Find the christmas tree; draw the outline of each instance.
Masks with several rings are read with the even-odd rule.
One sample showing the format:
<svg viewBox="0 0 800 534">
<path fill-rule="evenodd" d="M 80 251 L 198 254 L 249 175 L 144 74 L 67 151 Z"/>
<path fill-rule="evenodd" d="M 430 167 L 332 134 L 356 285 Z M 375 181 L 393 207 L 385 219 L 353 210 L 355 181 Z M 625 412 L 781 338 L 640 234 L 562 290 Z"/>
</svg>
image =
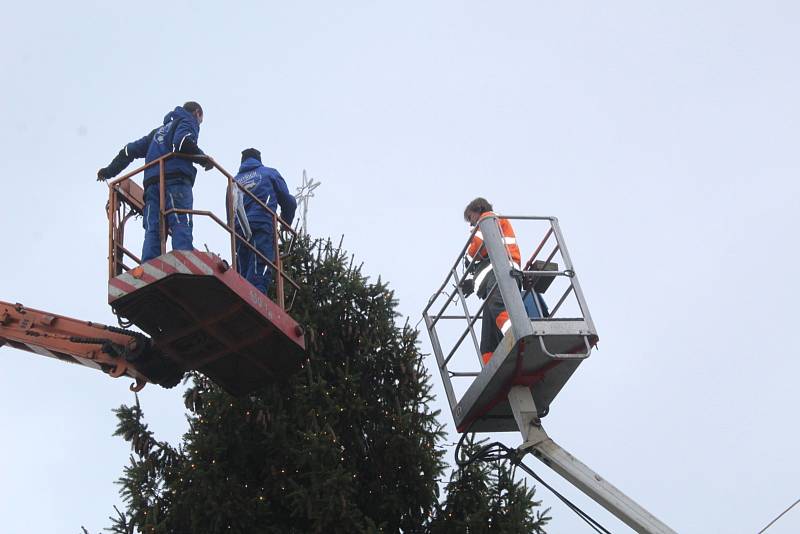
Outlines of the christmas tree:
<svg viewBox="0 0 800 534">
<path fill-rule="evenodd" d="M 442 426 L 431 407 L 431 382 L 418 346 L 417 331 L 405 324 L 398 326 L 395 295 L 381 279 L 371 282 L 353 262 L 353 258 L 330 242 L 304 239 L 296 245 L 286 267 L 300 286 L 290 313 L 306 330 L 307 360 L 302 371 L 287 381 L 271 384 L 243 398 L 232 397 L 200 374 L 192 374 L 184 398 L 189 414 L 189 429 L 177 447 L 157 440 L 148 428 L 139 404 L 116 409 L 119 420 L 116 434 L 130 442 L 134 453 L 119 482 L 126 507 L 113 518 L 112 533 L 173 533 L 370 532 L 448 532 L 444 514 L 459 513 L 465 526 L 463 511 L 472 505 L 481 510 L 472 520 L 495 532 L 520 532 L 536 505 L 532 491 L 513 481 L 507 471 L 492 478 L 484 467 L 475 467 L 482 478 L 463 473 L 450 482 L 444 505 L 439 504 L 439 482 L 445 474 Z"/>
</svg>

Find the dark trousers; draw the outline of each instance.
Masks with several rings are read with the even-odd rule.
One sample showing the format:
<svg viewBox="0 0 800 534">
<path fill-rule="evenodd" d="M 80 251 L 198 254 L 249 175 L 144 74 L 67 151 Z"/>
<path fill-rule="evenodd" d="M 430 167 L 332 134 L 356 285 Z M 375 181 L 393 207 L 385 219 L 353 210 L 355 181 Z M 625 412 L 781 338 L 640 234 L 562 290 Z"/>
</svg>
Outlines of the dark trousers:
<svg viewBox="0 0 800 534">
<path fill-rule="evenodd" d="M 507 325 L 503 328 L 510 328 L 509 318 L 498 287 L 488 297 L 482 314 L 480 350 L 484 364 L 488 363 L 498 345 L 503 340 L 504 332 L 500 329 L 501 325 Z M 529 317 L 533 319 L 542 317 L 533 299 L 537 299 L 544 317 L 549 317 L 549 312 L 541 294 L 528 292 L 523 297 L 523 302 Z"/>
<path fill-rule="evenodd" d="M 480 349 L 484 363 L 488 362 L 497 346 L 502 339 L 503 335 L 497 325 L 497 319 L 500 314 L 505 312 L 505 308 L 499 288 L 495 288 L 495 290 L 487 297 L 482 316 L 481 329 Z"/>
</svg>

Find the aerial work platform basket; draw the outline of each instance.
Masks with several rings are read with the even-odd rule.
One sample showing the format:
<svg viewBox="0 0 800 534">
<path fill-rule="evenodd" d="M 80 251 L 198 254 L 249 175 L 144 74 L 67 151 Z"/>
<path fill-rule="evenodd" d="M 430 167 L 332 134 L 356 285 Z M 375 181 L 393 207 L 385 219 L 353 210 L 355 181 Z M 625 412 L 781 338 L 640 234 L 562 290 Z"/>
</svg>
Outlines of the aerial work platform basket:
<svg viewBox="0 0 800 534">
<path fill-rule="evenodd" d="M 423 315 L 457 429 L 460 433 L 481 432 L 520 432 L 523 442 L 510 458 L 518 465 L 529 452 L 637 532 L 659 534 L 674 534 L 673 530 L 555 442 L 543 428 L 541 420 L 558 394 L 583 360 L 589 357 L 598 338 L 556 217 L 499 216 L 492 214 L 480 219 L 442 284 L 432 296 Z M 463 289 L 465 280 L 474 269 L 474 260 L 462 261 L 471 241 L 479 232 L 488 257 L 495 280 L 477 310 L 471 310 Z M 485 365 L 474 326 L 478 319 L 483 319 L 487 302 L 498 290 L 511 324 Z M 505 243 L 524 243 L 537 231 L 545 234 L 529 260 L 519 267 L 510 256 Z M 517 237 L 504 237 L 499 224 L 500 219 L 512 220 Z M 469 336 L 473 340 L 474 352 L 463 341 Z M 458 306 L 459 312 L 448 312 L 449 306 Z M 472 371 L 476 361 L 482 368 Z M 554 305 L 548 309 L 545 298 Z M 528 225 L 538 227 L 529 232 Z"/>
<path fill-rule="evenodd" d="M 226 201 L 227 220 L 223 221 L 209 210 L 164 209 L 164 161 L 175 154 L 169 154 L 110 183 L 109 214 L 109 303 L 123 326 L 135 325 L 152 338 L 152 346 L 172 364 L 185 371 L 197 370 L 234 395 L 244 394 L 278 379 L 285 378 L 301 368 L 306 357 L 303 329 L 289 314 L 293 298 L 286 299 L 286 287 L 295 292 L 299 287 L 283 269 L 283 260 L 290 251 L 297 235 L 291 227 L 251 193 L 237 184 L 231 175 L 212 160 L 212 165 L 226 177 L 227 189 L 219 191 Z M 126 223 L 144 210 L 143 189 L 130 178 L 152 165 L 160 166 L 161 202 L 160 207 L 161 255 L 144 263 L 124 245 Z M 173 216 L 206 216 L 230 235 L 230 262 L 215 253 L 192 250 L 166 252 L 167 218 Z M 253 198 L 273 218 L 275 259 L 267 258 L 240 234 L 234 220 L 233 188 Z M 260 292 L 238 273 L 236 257 L 237 245 L 248 247 L 273 270 L 275 283 L 275 302 Z M 135 266 L 126 265 L 125 260 L 134 260 Z"/>
<path fill-rule="evenodd" d="M 256 289 L 229 267 L 228 263 L 214 254 L 197 251 L 173 251 L 109 280 L 109 302 L 117 315 L 137 326 L 151 337 L 154 345 L 181 368 L 198 370 L 234 395 L 244 394 L 278 378 L 286 376 L 298 370 L 304 359 L 303 331 L 286 312 Z"/>
<path fill-rule="evenodd" d="M 540 230 L 544 235 L 537 248 L 520 270 L 514 266 L 504 245 L 497 215 L 482 219 L 471 234 L 445 280 L 431 298 L 423 314 L 458 432 L 502 432 L 519 430 L 508 397 L 511 387 L 523 385 L 530 390 L 540 415 L 546 415 L 552 402 L 582 361 L 588 357 L 598 338 L 556 217 L 502 216 L 514 224 L 518 242 Z M 472 237 L 480 230 L 497 283 L 489 291 L 499 291 L 512 326 L 503 337 L 487 364 L 482 363 L 475 325 L 484 312 L 485 301 L 473 312 L 461 288 L 469 267 L 461 264 Z M 549 311 L 537 294 L 545 296 L 553 305 Z M 445 322 L 467 324 L 460 331 Z M 474 352 L 463 342 L 470 336 L 474 345 Z M 450 306 L 457 306 L 458 312 L 449 311 Z M 482 367 L 473 371 L 476 363 Z"/>
</svg>

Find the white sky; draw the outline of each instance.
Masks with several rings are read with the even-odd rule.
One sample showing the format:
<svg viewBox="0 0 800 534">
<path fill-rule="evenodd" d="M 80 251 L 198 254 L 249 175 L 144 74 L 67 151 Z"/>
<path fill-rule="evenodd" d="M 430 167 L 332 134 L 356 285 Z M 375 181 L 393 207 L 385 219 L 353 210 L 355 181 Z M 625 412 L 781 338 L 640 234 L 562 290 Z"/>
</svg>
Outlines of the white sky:
<svg viewBox="0 0 800 534">
<path fill-rule="evenodd" d="M 544 426 L 556 440 L 679 532 L 756 532 L 800 495 L 798 476 L 796 305 L 800 295 L 797 278 L 798 180 L 800 9 L 795 2 L 423 2 L 191 3 L 186 1 L 152 4 L 18 2 L 4 10 L 1 37 L 0 199 L 0 299 L 88 320 L 115 322 L 106 301 L 106 190 L 93 176 L 123 145 L 157 126 L 166 111 L 192 98 L 206 109 L 199 144 L 229 170 L 235 170 L 242 147 L 255 146 L 295 189 L 304 168 L 323 183 L 310 208 L 310 229 L 315 235 L 345 236 L 345 246 L 365 262 L 365 272 L 389 279 L 413 324 L 465 239 L 462 207 L 477 194 L 488 197 L 500 213 L 558 215 L 601 339 L 601 349 L 583 364 L 554 404 Z M 130 455 L 126 442 L 110 436 L 117 422 L 110 409 L 132 401 L 127 382 L 8 348 L 0 350 L 0 516 L 7 532 L 100 532 L 119 499 L 114 483 Z M 180 392 L 149 386 L 140 396 L 157 436 L 175 441 L 185 428 Z M 615 519 L 533 460 L 529 464 L 612 531 L 626 531 Z M 555 509 L 551 532 L 585 532 L 589 530 L 542 487 L 537 494 Z M 209 207 L 222 195 L 219 180 L 200 171 L 194 206 Z M 800 531 L 800 511 L 796 508 L 768 531 L 775 534 Z M 445 423 L 453 428 L 431 357 Z M 216 242 L 196 229 L 196 246 Z M 516 434 L 506 434 L 506 443 L 519 445 Z"/>
</svg>

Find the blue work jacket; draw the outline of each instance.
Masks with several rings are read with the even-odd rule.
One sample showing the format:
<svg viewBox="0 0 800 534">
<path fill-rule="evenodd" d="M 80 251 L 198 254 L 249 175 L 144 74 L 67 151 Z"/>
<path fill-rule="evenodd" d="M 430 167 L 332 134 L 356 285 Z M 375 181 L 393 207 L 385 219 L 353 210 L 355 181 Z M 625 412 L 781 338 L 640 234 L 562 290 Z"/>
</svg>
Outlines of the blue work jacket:
<svg viewBox="0 0 800 534">
<path fill-rule="evenodd" d="M 280 217 L 291 225 L 293 221 L 296 209 L 296 199 L 289 191 L 285 181 L 277 170 L 265 166 L 255 158 L 247 158 L 241 165 L 238 173 L 234 180 L 274 211 L 280 206 Z M 246 216 L 250 225 L 255 226 L 272 223 L 272 217 L 266 210 L 245 193 L 241 193 Z"/>
<path fill-rule="evenodd" d="M 183 150 L 188 142 L 196 147 L 199 139 L 199 122 L 191 113 L 179 106 L 165 116 L 162 126 L 158 127 L 142 138 L 127 144 L 124 148 L 125 154 L 130 158 L 138 158 L 145 157 L 146 163 L 154 160 L 171 152 L 187 152 Z M 165 174 L 172 178 L 181 177 L 186 178 L 193 186 L 196 175 L 196 169 L 191 161 L 178 157 L 172 157 L 165 162 Z M 159 165 L 154 165 L 144 171 L 144 184 L 148 185 L 158 180 L 159 174 Z M 194 153 L 200 155 L 204 153 L 197 147 Z"/>
</svg>

